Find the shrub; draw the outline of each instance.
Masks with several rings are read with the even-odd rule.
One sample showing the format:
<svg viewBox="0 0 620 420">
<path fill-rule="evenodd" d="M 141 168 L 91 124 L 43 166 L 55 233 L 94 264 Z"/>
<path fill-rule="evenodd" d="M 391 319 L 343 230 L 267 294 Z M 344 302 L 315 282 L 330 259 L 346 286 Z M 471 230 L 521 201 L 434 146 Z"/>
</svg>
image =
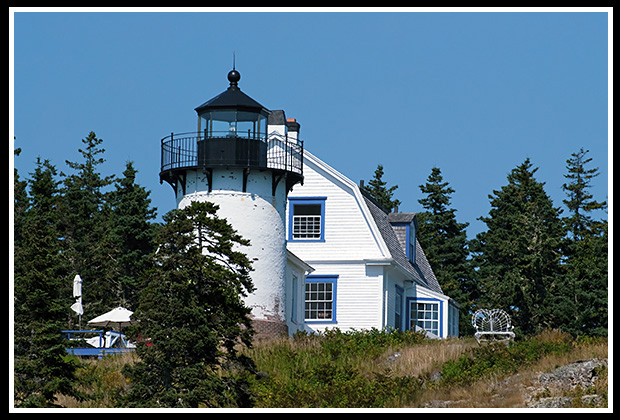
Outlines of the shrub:
<svg viewBox="0 0 620 420">
<path fill-rule="evenodd" d="M 252 385 L 256 398 L 256 405 L 264 407 L 382 407 L 392 405 L 399 400 L 408 398 L 420 389 L 421 382 L 416 378 L 394 376 L 388 369 L 380 373 L 365 371 L 360 365 L 360 361 L 371 361 L 383 355 L 388 348 L 423 342 L 424 334 L 391 330 L 376 330 L 343 332 L 337 329 L 332 329 L 320 334 L 297 333 L 291 340 L 276 341 L 260 350 L 254 349 L 253 356 L 259 368 L 267 368 L 268 372 L 262 372 Z"/>
<path fill-rule="evenodd" d="M 506 374 L 515 373 L 519 368 L 532 364 L 547 354 L 564 354 L 570 352 L 575 344 L 570 335 L 553 330 L 547 330 L 530 339 L 516 342 L 504 343 L 489 343 L 474 349 L 471 355 L 464 355 L 453 361 L 449 361 L 442 366 L 442 377 L 441 384 L 449 386 L 471 384 L 483 376 L 493 373 L 500 374 Z"/>
</svg>

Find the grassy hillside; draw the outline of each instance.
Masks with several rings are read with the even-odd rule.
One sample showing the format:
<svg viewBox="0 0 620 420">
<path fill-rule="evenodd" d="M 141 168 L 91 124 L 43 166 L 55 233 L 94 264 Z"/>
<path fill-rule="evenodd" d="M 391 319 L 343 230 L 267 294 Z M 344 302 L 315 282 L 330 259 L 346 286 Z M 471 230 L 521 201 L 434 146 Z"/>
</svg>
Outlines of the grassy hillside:
<svg viewBox="0 0 620 420">
<path fill-rule="evenodd" d="M 474 339 L 428 340 L 419 334 L 408 332 L 386 332 L 374 331 L 345 333 L 334 331 L 319 335 L 303 335 L 258 343 L 247 353 L 255 360 L 258 371 L 252 381 L 256 407 L 524 407 L 527 390 L 539 374 L 579 360 L 607 357 L 607 339 L 576 339 L 556 331 L 547 331 L 535 337 L 506 345 L 502 343 L 479 345 Z M 136 355 L 109 356 L 102 360 L 89 362 L 80 374 L 84 382 L 83 391 L 93 396 L 89 401 L 60 400 L 61 404 L 70 407 L 112 407 L 128 385 L 120 370 L 123 364 L 132 362 Z M 573 395 L 591 393 L 599 394 L 596 406 L 607 406 L 607 373 L 600 372 L 594 389 L 571 391 Z M 548 393 L 534 397 L 549 397 Z"/>
</svg>

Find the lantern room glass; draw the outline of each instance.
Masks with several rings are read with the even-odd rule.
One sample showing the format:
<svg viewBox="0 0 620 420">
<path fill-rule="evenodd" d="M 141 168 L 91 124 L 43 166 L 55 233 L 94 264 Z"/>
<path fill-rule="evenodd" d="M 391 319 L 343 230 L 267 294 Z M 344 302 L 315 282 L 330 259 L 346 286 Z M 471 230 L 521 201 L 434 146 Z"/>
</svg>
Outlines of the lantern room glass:
<svg viewBox="0 0 620 420">
<path fill-rule="evenodd" d="M 199 116 L 199 130 L 204 138 L 231 138 L 236 137 L 260 140 L 266 141 L 267 135 L 267 116 L 260 113 L 236 110 L 216 110 L 205 112 Z"/>
</svg>

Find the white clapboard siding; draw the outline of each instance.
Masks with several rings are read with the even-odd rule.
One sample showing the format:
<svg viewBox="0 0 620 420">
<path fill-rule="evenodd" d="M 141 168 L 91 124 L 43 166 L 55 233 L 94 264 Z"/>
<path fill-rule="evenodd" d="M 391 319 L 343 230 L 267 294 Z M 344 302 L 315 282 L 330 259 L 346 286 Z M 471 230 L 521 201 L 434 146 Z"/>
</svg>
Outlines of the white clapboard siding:
<svg viewBox="0 0 620 420">
<path fill-rule="evenodd" d="M 304 183 L 296 185 L 288 197 L 325 197 L 325 221 L 324 242 L 304 242 L 288 241 L 287 248 L 313 267 L 313 275 L 338 275 L 336 294 L 336 323 L 308 323 L 308 329 L 316 331 L 336 327 L 343 330 L 381 328 L 383 312 L 382 296 L 383 282 L 383 266 L 367 267 L 367 261 L 379 261 L 389 259 L 389 253 L 377 229 L 358 189 L 354 183 L 306 151 L 304 157 Z M 289 219 L 287 210 L 287 224 Z"/>
<path fill-rule="evenodd" d="M 338 328 L 344 331 L 391 327 L 407 327 L 409 323 L 406 310 L 407 302 L 417 298 L 435 299 L 442 304 L 442 331 L 448 331 L 447 316 L 448 297 L 442 294 L 440 290 L 433 291 L 421 285 L 421 277 L 403 266 L 403 261 L 395 259 L 384 237 L 386 226 L 379 227 L 378 223 L 356 184 L 310 153 L 304 151 L 304 182 L 295 186 L 289 194 L 288 198 L 325 198 L 324 241 L 288 241 L 287 249 L 313 268 L 312 276 L 337 276 L 335 315 L 335 322 L 315 322 L 308 320 L 305 325 L 306 331 L 322 331 L 329 328 Z M 397 326 L 395 321 L 397 286 L 401 297 L 401 323 Z M 290 206 L 287 206 L 286 225 L 288 239 Z"/>
<path fill-rule="evenodd" d="M 319 264 L 313 265 L 314 270 L 313 275 L 338 275 L 336 294 L 336 323 L 311 323 L 307 325 L 311 330 L 320 331 L 326 328 L 338 328 L 345 331 L 351 329 L 369 329 L 382 327 L 382 303 L 381 299 L 383 278 L 382 269 L 377 271 L 376 275 L 368 276 L 366 264 L 361 263 L 333 264 Z"/>
<path fill-rule="evenodd" d="M 373 225 L 368 219 L 372 217 L 362 202 L 362 198 L 355 184 L 319 160 L 305 150 L 304 161 L 304 185 L 297 184 L 289 194 L 289 198 L 294 197 L 328 197 L 325 201 L 325 219 L 324 242 L 303 242 L 289 241 L 287 248 L 310 264 L 315 261 L 346 261 L 368 259 L 380 259 L 389 258 L 378 232 L 373 230 Z M 287 207 L 287 214 L 286 219 L 288 232 L 289 217 Z"/>
</svg>

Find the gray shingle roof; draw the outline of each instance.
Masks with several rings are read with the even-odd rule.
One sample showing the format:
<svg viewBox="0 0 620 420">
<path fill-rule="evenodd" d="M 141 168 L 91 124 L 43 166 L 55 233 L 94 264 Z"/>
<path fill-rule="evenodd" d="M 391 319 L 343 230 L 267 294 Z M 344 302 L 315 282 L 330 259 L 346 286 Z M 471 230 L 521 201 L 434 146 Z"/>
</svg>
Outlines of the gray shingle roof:
<svg viewBox="0 0 620 420">
<path fill-rule="evenodd" d="M 416 237 L 416 258 L 415 265 L 410 262 L 405 253 L 390 222 L 404 222 L 412 220 L 414 213 L 397 213 L 389 215 L 369 198 L 363 193 L 364 200 L 387 246 L 394 261 L 402 267 L 405 271 L 411 275 L 411 279 L 421 284 L 431 290 L 443 294 L 441 288 L 425 255 Z"/>
</svg>

